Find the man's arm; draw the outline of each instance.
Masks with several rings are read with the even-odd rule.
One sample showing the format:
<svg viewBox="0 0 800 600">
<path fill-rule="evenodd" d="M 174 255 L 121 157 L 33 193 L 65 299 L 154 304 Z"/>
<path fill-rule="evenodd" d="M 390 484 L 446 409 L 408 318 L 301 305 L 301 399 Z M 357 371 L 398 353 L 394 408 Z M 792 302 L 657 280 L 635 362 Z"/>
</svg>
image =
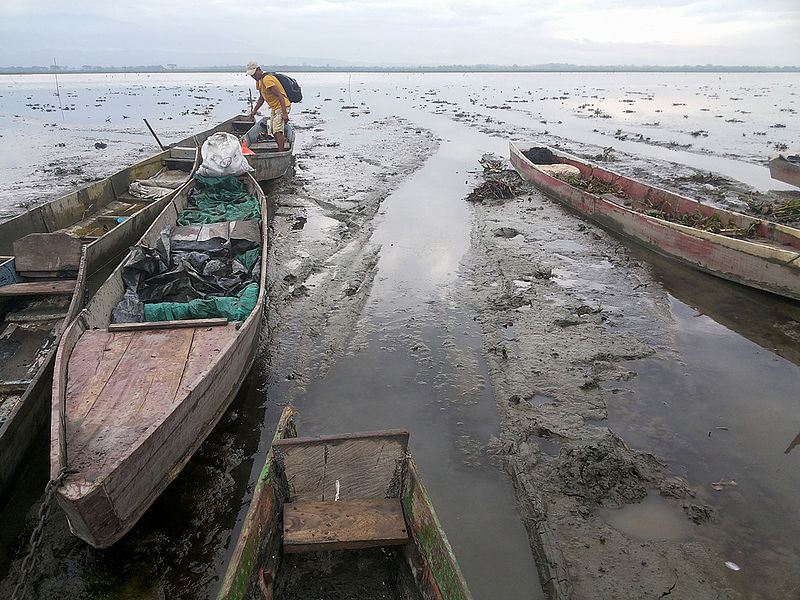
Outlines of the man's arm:
<svg viewBox="0 0 800 600">
<path fill-rule="evenodd" d="M 285 100 L 283 95 L 278 88 L 278 87 L 273 85 L 267 89 L 268 93 L 275 95 L 278 99 L 281 106 L 281 110 L 283 115 L 283 122 L 286 123 L 289 119 L 288 112 L 286 108 Z"/>
<path fill-rule="evenodd" d="M 264 98 L 259 93 L 259 98 L 255 106 L 251 111 L 249 115 L 249 118 L 253 119 L 255 115 L 260 108 L 262 106 L 264 102 Z"/>
</svg>

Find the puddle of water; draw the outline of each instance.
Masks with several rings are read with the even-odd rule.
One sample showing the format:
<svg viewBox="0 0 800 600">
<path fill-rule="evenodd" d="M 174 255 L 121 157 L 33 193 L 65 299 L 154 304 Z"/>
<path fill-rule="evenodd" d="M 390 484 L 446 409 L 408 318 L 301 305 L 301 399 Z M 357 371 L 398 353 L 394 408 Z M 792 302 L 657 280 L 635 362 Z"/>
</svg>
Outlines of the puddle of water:
<svg viewBox="0 0 800 600">
<path fill-rule="evenodd" d="M 557 443 L 547 438 L 536 438 L 536 442 L 537 441 L 542 452 L 550 456 L 557 456 L 560 452 L 563 447 L 563 444 Z"/>
<path fill-rule="evenodd" d="M 627 505 L 618 509 L 602 509 L 598 511 L 599 516 L 611 525 L 623 533 L 635 539 L 646 541 L 664 540 L 673 541 L 680 541 L 688 539 L 692 532 L 692 524 L 688 521 L 680 508 L 654 493 L 650 493 L 641 502 Z"/>
</svg>

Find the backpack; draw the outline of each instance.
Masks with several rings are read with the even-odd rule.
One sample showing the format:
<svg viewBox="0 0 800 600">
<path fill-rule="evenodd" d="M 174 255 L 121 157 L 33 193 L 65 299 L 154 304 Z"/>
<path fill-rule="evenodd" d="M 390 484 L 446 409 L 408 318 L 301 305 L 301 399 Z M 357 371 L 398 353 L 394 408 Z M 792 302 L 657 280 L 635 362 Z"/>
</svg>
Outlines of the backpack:
<svg viewBox="0 0 800 600">
<path fill-rule="evenodd" d="M 290 102 L 294 103 L 302 101 L 302 92 L 301 88 L 295 79 L 284 74 L 274 72 L 269 74 L 276 77 L 283 87 Z"/>
</svg>

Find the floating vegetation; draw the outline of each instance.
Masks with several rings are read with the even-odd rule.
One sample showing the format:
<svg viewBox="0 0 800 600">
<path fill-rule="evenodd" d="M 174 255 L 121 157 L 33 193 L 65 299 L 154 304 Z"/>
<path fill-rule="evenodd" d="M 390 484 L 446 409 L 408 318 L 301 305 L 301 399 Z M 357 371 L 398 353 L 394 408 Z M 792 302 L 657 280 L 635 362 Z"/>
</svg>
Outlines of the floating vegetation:
<svg viewBox="0 0 800 600">
<path fill-rule="evenodd" d="M 800 221 L 800 198 L 786 199 L 788 198 L 782 198 L 779 204 L 770 201 L 759 200 L 750 196 L 747 200 L 748 207 L 752 212 L 769 217 L 770 220 L 782 224 L 796 222 Z"/>
<path fill-rule="evenodd" d="M 517 193 L 518 184 L 521 180 L 515 170 L 504 169 L 502 162 L 491 157 L 491 155 L 486 155 L 481 159 L 480 163 L 483 168 L 483 174 L 485 181 L 479 185 L 467 196 L 466 201 L 477 202 L 489 199 L 509 199 L 514 197 Z"/>
<path fill-rule="evenodd" d="M 612 194 L 622 199 L 629 199 L 629 197 L 620 186 L 615 186 L 599 179 L 595 177 L 586 178 L 573 175 L 561 176 L 555 175 L 560 179 L 571 185 L 580 189 L 597 195 Z"/>
<path fill-rule="evenodd" d="M 467 201 L 481 201 L 485 199 L 508 199 L 515 196 L 514 188 L 506 182 L 500 179 L 490 179 L 477 186 L 467 197 Z"/>
<path fill-rule="evenodd" d="M 758 223 L 754 222 L 747 228 L 740 228 L 731 223 L 723 224 L 718 213 L 714 213 L 710 216 L 706 216 L 701 213 L 699 209 L 693 214 L 685 213 L 679 217 L 671 213 L 658 209 L 644 211 L 639 211 L 650 216 L 677 223 L 697 229 L 736 238 L 752 238 L 756 236 L 756 230 Z"/>
<path fill-rule="evenodd" d="M 698 171 L 687 177 L 682 177 L 676 178 L 676 181 L 689 181 L 702 184 L 709 184 L 717 186 L 730 183 L 729 180 L 711 173 L 704 173 Z"/>
<path fill-rule="evenodd" d="M 747 228 L 740 228 L 731 223 L 723 223 L 718 212 L 708 216 L 703 215 L 698 208 L 694 214 L 685 213 L 681 215 L 676 215 L 670 211 L 654 206 L 640 207 L 629 201 L 624 205 L 631 210 L 670 222 L 677 223 L 697 229 L 737 238 L 751 238 L 756 236 L 757 221 L 753 223 Z M 624 200 L 630 200 L 629 196 L 622 188 L 593 177 L 586 178 L 572 175 L 559 177 L 555 176 L 572 186 L 599 196 L 611 194 Z M 797 210 L 800 211 L 800 198 L 797 202 Z"/>
<path fill-rule="evenodd" d="M 602 153 L 594 155 L 592 158 L 597 161 L 610 162 L 616 161 L 617 157 L 615 156 L 613 147 L 605 147 Z"/>
</svg>

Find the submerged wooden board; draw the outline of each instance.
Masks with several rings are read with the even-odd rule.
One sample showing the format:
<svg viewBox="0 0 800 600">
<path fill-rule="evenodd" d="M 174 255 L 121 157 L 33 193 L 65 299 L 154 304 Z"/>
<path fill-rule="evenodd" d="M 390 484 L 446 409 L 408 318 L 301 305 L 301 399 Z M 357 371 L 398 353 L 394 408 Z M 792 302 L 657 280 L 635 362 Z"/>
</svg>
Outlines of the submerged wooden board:
<svg viewBox="0 0 800 600">
<path fill-rule="evenodd" d="M 285 552 L 321 551 L 355 549 L 382 546 L 401 545 L 409 541 L 401 503 L 398 498 L 380 498 L 322 502 L 285 503 L 283 509 L 283 547 Z"/>
<path fill-rule="evenodd" d="M 275 458 L 283 465 L 289 486 L 291 501 L 301 502 L 333 500 L 338 494 L 340 500 L 385 498 L 399 495 L 399 475 L 407 450 L 409 432 L 397 430 L 344 436 L 326 436 L 318 438 L 299 438 L 277 441 L 272 445 Z"/>
</svg>

